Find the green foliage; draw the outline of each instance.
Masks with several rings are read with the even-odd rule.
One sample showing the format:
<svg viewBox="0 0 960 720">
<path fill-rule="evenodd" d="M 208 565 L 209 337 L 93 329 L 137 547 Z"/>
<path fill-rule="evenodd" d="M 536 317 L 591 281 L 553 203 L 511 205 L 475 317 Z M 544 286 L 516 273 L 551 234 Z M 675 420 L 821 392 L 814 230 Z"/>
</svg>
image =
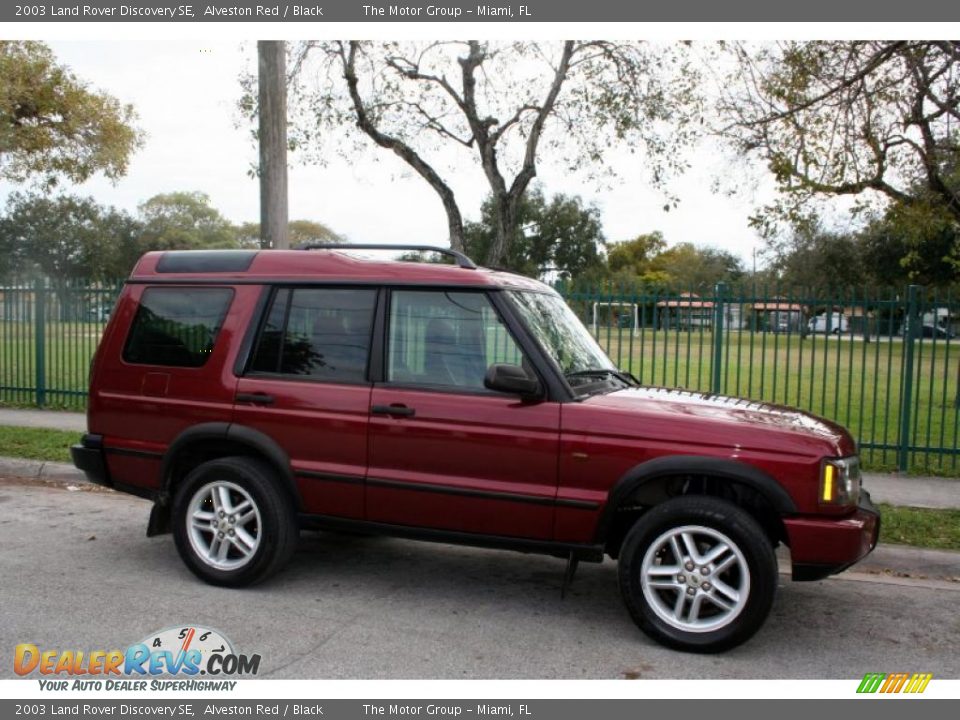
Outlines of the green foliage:
<svg viewBox="0 0 960 720">
<path fill-rule="evenodd" d="M 345 238 L 322 223 L 308 220 L 295 220 L 288 223 L 289 242 L 291 249 L 306 243 L 340 243 L 347 242 Z M 243 223 L 237 229 L 238 242 L 241 247 L 258 248 L 262 247 L 262 241 L 259 223 Z"/>
<path fill-rule="evenodd" d="M 860 230 L 844 232 L 828 230 L 814 217 L 804 215 L 787 236 L 767 238 L 768 281 L 795 288 L 900 287 L 913 283 L 933 287 L 945 288 L 960 282 L 960 227 L 947 212 L 918 203 L 893 203 L 883 214 L 876 217 Z"/>
<path fill-rule="evenodd" d="M 142 145 L 143 135 L 134 125 L 136 117 L 131 105 L 124 105 L 108 94 L 93 91 L 67 68 L 57 63 L 53 54 L 45 44 L 38 42 L 0 41 L 0 178 L 15 182 L 36 179 L 48 187 L 55 186 L 60 178 L 80 183 L 99 171 L 114 180 L 126 173 L 130 156 Z"/>
<path fill-rule="evenodd" d="M 709 247 L 699 247 L 691 243 L 680 243 L 661 252 L 651 260 L 649 274 L 660 273 L 666 280 L 666 284 L 696 288 L 713 288 L 718 282 L 735 282 L 743 276 L 742 262 L 738 257 L 727 251 Z"/>
<path fill-rule="evenodd" d="M 58 281 L 81 279 L 101 280 L 124 276 L 129 272 L 140 253 L 138 238 L 140 229 L 136 220 L 124 212 L 100 206 L 91 198 L 68 196 L 51 197 L 16 193 L 9 197 L 5 213 L 0 219 L 0 253 L 6 261 L 6 267 L 0 266 L 0 273 L 40 274 Z"/>
<path fill-rule="evenodd" d="M 585 206 L 580 198 L 557 194 L 548 202 L 541 189 L 535 188 L 522 196 L 517 206 L 516 227 L 513 231 L 503 267 L 532 277 L 540 277 L 548 273 L 556 273 L 563 278 L 581 275 L 601 265 L 600 249 L 604 242 L 599 209 L 594 206 Z M 466 251 L 473 257 L 486 258 L 496 236 L 496 204 L 489 197 L 482 206 L 480 222 L 467 222 L 465 229 Z"/>
<path fill-rule="evenodd" d="M 909 209 L 915 223 L 919 212 L 928 212 L 933 223 L 944 213 L 960 223 L 960 137 L 957 130 L 960 119 L 960 41 L 792 41 L 756 47 L 734 44 L 735 67 L 721 91 L 720 109 L 727 125 L 720 130 L 745 157 L 756 157 L 767 164 L 781 193 L 779 200 L 756 215 L 755 224 L 767 235 L 776 234 L 782 224 L 795 225 L 814 199 L 853 195 L 863 207 L 883 208 L 893 204 Z"/>
<path fill-rule="evenodd" d="M 53 196 L 17 193 L 10 196 L 0 219 L 0 278 L 12 276 L 44 276 L 55 281 L 74 280 L 111 280 L 127 276 L 141 255 L 152 250 L 259 247 L 259 224 L 251 223 L 236 227 L 211 206 L 207 195 L 197 192 L 176 192 L 156 196 L 141 204 L 138 216 L 97 204 L 92 198 L 67 195 Z M 290 223 L 291 246 L 307 242 L 342 242 L 343 238 L 321 222 L 298 220 Z"/>
<path fill-rule="evenodd" d="M 882 503 L 879 507 L 883 521 L 881 525 L 881 542 L 893 543 L 950 550 L 960 550 L 960 510 L 952 509 L 930 509 L 903 507 Z"/>
<path fill-rule="evenodd" d="M 691 243 L 681 243 L 668 248 L 661 232 L 654 231 L 627 241 L 607 245 L 606 261 L 599 272 L 591 272 L 579 279 L 589 283 L 599 283 L 614 288 L 623 288 L 641 285 L 647 286 L 695 289 L 712 288 L 719 282 L 737 281 L 743 274 L 742 262 L 734 254 L 715 248 L 697 246 Z"/>
<path fill-rule="evenodd" d="M 812 221 L 797 227 L 785 240 L 769 242 L 768 253 L 771 257 L 770 268 L 784 287 L 818 289 L 844 288 L 862 285 L 867 280 L 861 246 L 854 236 L 827 231 L 817 222 Z"/>
<path fill-rule="evenodd" d="M 239 247 L 237 229 L 214 208 L 210 204 L 210 197 L 201 192 L 174 192 L 157 195 L 141 204 L 139 210 L 143 226 L 140 245 L 146 250 L 221 249 Z"/>
<path fill-rule="evenodd" d="M 646 234 L 642 234 L 633 239 L 608 246 L 607 257 L 607 264 L 611 275 L 634 281 L 644 278 L 650 270 L 650 261 L 667 247 L 662 234 L 658 231 Z"/>
<path fill-rule="evenodd" d="M 895 203 L 880 218 L 873 221 L 859 236 L 867 271 L 874 281 L 897 284 L 912 283 L 944 287 L 960 281 L 960 224 L 942 208 L 919 202 L 907 204 Z"/>
</svg>

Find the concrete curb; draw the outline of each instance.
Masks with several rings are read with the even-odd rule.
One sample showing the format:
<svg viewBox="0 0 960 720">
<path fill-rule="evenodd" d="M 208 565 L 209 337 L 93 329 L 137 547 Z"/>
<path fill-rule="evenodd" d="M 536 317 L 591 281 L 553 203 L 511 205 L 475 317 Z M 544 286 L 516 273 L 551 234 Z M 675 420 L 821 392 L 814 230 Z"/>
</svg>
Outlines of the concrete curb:
<svg viewBox="0 0 960 720">
<path fill-rule="evenodd" d="M 44 480 L 52 480 L 62 482 L 89 483 L 84 473 L 71 465 L 64 463 L 14 458 L 0 457 L 0 476 L 5 476 L 32 478 Z"/>
</svg>

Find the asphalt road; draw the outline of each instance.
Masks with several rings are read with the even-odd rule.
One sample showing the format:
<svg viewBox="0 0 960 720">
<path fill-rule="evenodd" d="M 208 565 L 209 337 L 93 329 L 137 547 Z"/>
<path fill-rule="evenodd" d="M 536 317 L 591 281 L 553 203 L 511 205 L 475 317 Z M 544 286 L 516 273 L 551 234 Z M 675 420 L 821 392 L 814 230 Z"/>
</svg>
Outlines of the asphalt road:
<svg viewBox="0 0 960 720">
<path fill-rule="evenodd" d="M 617 592 L 615 563 L 583 564 L 565 601 L 559 592 L 564 563 L 556 559 L 384 538 L 304 533 L 300 550 L 284 573 L 251 590 L 224 590 L 196 581 L 180 562 L 170 537 L 145 538 L 148 502 L 92 487 L 70 491 L 61 486 L 0 479 L 0 677 L 13 677 L 13 647 L 29 641 L 45 649 L 121 649 L 164 627 L 198 623 L 221 630 L 240 652 L 262 654 L 261 678 L 856 678 L 866 672 L 925 671 L 941 678 L 960 678 L 960 583 L 850 575 L 815 583 L 793 583 L 783 575 L 779 596 L 766 626 L 746 645 L 720 656 L 697 656 L 666 650 L 646 638 L 630 621 Z"/>
</svg>

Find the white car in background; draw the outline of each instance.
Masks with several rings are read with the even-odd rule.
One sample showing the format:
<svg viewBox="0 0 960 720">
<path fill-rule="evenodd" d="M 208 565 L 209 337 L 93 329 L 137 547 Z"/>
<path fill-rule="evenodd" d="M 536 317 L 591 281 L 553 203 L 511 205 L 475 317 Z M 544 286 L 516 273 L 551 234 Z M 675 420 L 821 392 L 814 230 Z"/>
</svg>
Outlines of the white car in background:
<svg viewBox="0 0 960 720">
<path fill-rule="evenodd" d="M 829 333 L 838 335 L 848 332 L 849 327 L 849 323 L 845 315 L 841 313 L 824 313 L 811 318 L 808 323 L 808 329 L 810 333 Z"/>
</svg>

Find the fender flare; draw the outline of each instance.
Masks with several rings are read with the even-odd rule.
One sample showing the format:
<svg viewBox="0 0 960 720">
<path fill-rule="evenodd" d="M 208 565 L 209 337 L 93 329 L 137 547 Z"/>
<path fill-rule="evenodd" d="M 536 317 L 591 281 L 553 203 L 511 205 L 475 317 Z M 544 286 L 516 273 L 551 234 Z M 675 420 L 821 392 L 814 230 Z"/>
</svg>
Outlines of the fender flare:
<svg viewBox="0 0 960 720">
<path fill-rule="evenodd" d="M 668 476 L 685 475 L 707 475 L 747 486 L 761 494 L 781 516 L 797 513 L 797 508 L 789 494 L 771 475 L 752 465 L 736 460 L 702 456 L 672 455 L 657 458 L 638 464 L 626 472 L 615 484 L 609 494 L 597 526 L 596 542 L 605 542 L 617 509 L 621 502 L 641 486 Z"/>
<path fill-rule="evenodd" d="M 161 472 L 163 494 L 167 496 L 172 480 L 172 470 L 178 455 L 191 445 L 208 440 L 228 440 L 247 446 L 262 455 L 279 470 L 280 485 L 290 493 L 299 509 L 302 505 L 302 499 L 296 484 L 289 457 L 279 444 L 267 435 L 250 427 L 232 423 L 212 422 L 199 424 L 186 429 L 171 443 L 163 457 Z"/>
</svg>

